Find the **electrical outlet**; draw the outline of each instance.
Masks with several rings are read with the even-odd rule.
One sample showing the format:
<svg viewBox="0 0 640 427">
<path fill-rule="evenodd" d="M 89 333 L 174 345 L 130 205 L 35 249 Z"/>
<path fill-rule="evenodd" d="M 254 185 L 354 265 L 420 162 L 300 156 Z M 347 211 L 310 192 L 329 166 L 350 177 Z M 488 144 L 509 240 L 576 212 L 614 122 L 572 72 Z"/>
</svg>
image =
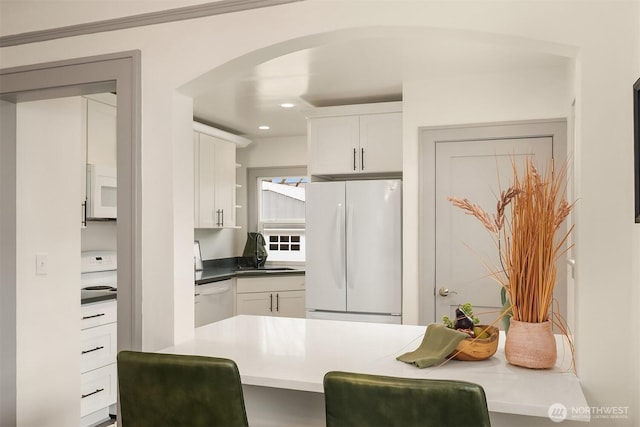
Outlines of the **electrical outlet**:
<svg viewBox="0 0 640 427">
<path fill-rule="evenodd" d="M 47 275 L 48 273 L 48 254 L 44 253 L 40 253 L 36 254 L 36 274 L 39 275 Z"/>
</svg>

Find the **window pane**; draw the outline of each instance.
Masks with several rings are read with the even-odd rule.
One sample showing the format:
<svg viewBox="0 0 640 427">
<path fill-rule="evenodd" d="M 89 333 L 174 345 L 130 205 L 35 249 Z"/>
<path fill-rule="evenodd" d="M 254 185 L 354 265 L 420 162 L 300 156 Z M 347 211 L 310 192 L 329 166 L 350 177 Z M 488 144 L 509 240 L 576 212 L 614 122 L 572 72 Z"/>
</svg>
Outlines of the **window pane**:
<svg viewBox="0 0 640 427">
<path fill-rule="evenodd" d="M 308 181 L 306 177 L 278 177 L 274 178 L 259 178 L 259 224 L 268 243 L 268 261 L 297 261 L 301 262 L 305 260 L 304 234 L 305 218 L 305 186 Z"/>
<path fill-rule="evenodd" d="M 261 179 L 260 186 L 261 199 L 260 208 L 260 222 L 267 222 L 271 221 L 284 223 L 288 222 L 303 222 L 305 217 L 305 185 L 307 181 L 307 177 L 281 177 L 277 178 Z"/>
</svg>

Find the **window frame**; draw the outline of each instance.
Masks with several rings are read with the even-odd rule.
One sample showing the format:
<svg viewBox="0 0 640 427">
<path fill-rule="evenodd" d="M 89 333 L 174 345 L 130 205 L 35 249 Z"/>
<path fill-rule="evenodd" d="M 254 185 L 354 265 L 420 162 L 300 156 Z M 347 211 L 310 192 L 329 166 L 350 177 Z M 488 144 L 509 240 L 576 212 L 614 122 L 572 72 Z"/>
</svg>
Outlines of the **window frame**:
<svg viewBox="0 0 640 427">
<path fill-rule="evenodd" d="M 247 168 L 247 227 L 248 231 L 261 231 L 259 213 L 260 203 L 259 198 L 258 179 L 263 178 L 271 178 L 293 176 L 304 176 L 308 177 L 306 166 L 290 166 L 286 167 L 263 167 Z M 306 227 L 298 225 L 303 223 L 294 223 L 290 222 L 282 223 L 283 228 L 289 228 L 302 229 Z"/>
</svg>

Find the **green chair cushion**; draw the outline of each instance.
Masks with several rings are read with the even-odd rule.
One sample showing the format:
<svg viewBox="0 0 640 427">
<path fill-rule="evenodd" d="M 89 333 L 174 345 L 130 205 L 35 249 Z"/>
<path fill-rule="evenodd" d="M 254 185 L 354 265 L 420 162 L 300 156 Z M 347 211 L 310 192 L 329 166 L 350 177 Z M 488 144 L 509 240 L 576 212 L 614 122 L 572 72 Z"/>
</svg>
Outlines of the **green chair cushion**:
<svg viewBox="0 0 640 427">
<path fill-rule="evenodd" d="M 360 427 L 364 426 L 407 427 L 415 426 L 430 427 L 440 427 L 491 426 L 484 391 L 480 385 L 459 381 L 399 378 L 343 372 L 328 372 L 324 378 L 326 421 L 327 427 Z"/>
<path fill-rule="evenodd" d="M 223 426 L 240 426 L 244 427 L 248 425 L 239 373 L 236 365 L 232 360 L 219 358 L 125 351 L 121 351 L 118 355 L 119 394 L 121 413 L 118 425 L 123 427 L 168 426 L 176 427 Z"/>
</svg>

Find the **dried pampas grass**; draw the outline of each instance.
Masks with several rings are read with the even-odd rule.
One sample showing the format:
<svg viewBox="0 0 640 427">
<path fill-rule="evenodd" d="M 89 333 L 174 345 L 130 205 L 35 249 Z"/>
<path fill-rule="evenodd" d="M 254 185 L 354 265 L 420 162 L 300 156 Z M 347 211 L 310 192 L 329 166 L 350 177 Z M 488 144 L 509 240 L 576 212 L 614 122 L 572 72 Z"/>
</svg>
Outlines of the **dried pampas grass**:
<svg viewBox="0 0 640 427">
<path fill-rule="evenodd" d="M 466 199 L 448 197 L 452 204 L 478 219 L 494 238 L 500 255 L 501 269 L 491 271 L 491 275 L 505 288 L 509 301 L 513 319 L 525 322 L 539 323 L 549 320 L 556 277 L 557 259 L 567 251 L 566 243 L 573 226 L 559 237 L 556 234 L 574 206 L 565 199 L 566 166 L 556 171 L 552 161 L 541 175 L 535 167 L 532 159 L 527 158 L 522 175 L 513 159 L 512 163 L 514 180 L 512 185 L 506 190 L 501 192 L 496 208 L 496 214 L 490 215 L 482 208 Z"/>
</svg>

